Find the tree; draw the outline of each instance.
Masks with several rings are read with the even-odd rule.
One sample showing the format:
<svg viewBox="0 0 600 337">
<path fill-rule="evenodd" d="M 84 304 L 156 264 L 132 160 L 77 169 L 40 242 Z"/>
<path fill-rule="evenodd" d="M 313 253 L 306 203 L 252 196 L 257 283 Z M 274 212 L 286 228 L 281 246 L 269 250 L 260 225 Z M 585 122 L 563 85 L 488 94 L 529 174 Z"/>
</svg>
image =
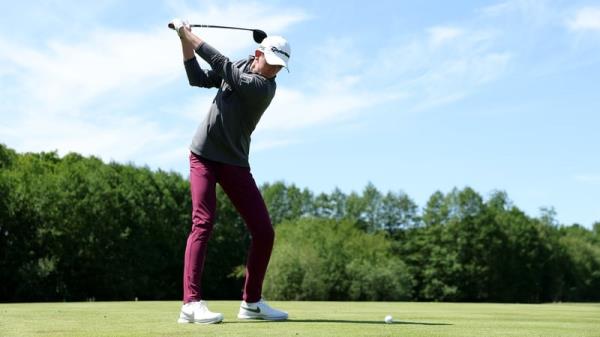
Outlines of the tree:
<svg viewBox="0 0 600 337">
<path fill-rule="evenodd" d="M 470 187 L 433 193 L 422 212 L 404 192 L 380 192 L 370 183 L 360 194 L 353 192 L 347 195 L 337 188 L 330 193 L 313 194 L 310 190 L 277 182 L 263 185 L 262 191 L 277 231 L 276 246 L 265 285 L 266 295 L 281 299 L 388 300 L 405 299 L 428 300 L 526 302 L 600 300 L 600 221 L 589 229 L 578 225 L 566 226 L 559 224 L 553 208 L 544 208 L 538 217 L 528 216 L 511 202 L 506 192 L 494 190 L 486 200 Z M 56 152 L 18 154 L 0 143 L 0 301 L 88 300 L 172 299 L 181 297 L 181 272 L 186 239 L 191 225 L 189 183 L 178 174 L 117 163 L 105 163 L 98 158 L 71 153 L 61 158 Z M 222 190 L 218 187 L 215 226 L 208 249 L 203 285 L 208 298 L 239 299 L 242 290 L 245 260 L 250 237 L 241 218 Z"/>
<path fill-rule="evenodd" d="M 564 269 L 565 280 L 563 297 L 560 299 L 566 301 L 596 301 L 600 300 L 600 247 L 598 240 L 598 222 L 594 227 L 594 231 L 590 231 L 580 226 L 575 225 L 561 229 L 560 245 L 567 255 L 568 263 L 568 268 Z"/>
<path fill-rule="evenodd" d="M 382 205 L 381 210 L 382 214 L 380 219 L 382 228 L 391 234 L 398 230 L 419 226 L 420 222 L 420 218 L 418 214 L 418 208 L 412 199 L 402 192 L 397 194 L 390 192 L 388 192 L 382 200 Z"/>
<path fill-rule="evenodd" d="M 335 219 L 339 220 L 346 217 L 347 199 L 346 195 L 338 188 L 335 188 L 331 194 L 321 193 L 314 198 L 314 205 L 312 215 L 316 217 L 324 218 Z"/>
<path fill-rule="evenodd" d="M 268 208 L 272 223 L 276 225 L 286 220 L 289 220 L 304 216 L 313 212 L 312 193 L 306 189 L 301 190 L 294 185 L 287 186 L 282 182 L 277 182 L 273 184 L 266 183 L 260 188 Z"/>
</svg>

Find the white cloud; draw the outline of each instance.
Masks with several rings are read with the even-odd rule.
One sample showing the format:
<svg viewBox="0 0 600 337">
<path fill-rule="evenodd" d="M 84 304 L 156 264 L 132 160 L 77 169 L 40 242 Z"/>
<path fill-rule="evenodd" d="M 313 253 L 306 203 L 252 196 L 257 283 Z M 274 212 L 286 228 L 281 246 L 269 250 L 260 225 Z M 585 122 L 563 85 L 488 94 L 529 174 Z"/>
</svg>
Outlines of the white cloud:
<svg viewBox="0 0 600 337">
<path fill-rule="evenodd" d="M 600 175 L 596 174 L 597 175 L 591 174 L 583 174 L 579 175 L 576 175 L 574 178 L 577 182 L 591 184 L 600 184 Z"/>
<path fill-rule="evenodd" d="M 44 45 L 29 45 L 11 42 L 0 34 L 0 69 L 18 69 L 18 71 L 1 71 L 0 76 L 10 79 L 12 92 L 10 105 L 17 113 L 2 118 L 10 121 L 10 127 L 0 127 L 0 136 L 19 150 L 35 151 L 57 149 L 61 152 L 75 151 L 120 160 L 132 160 L 143 157 L 146 162 L 163 163 L 184 152 L 196 126 L 205 114 L 214 95 L 213 91 L 191 91 L 185 82 L 179 43 L 173 32 L 161 26 L 147 31 L 127 31 L 104 28 L 93 30 L 84 41 L 49 40 Z M 351 38 L 324 37 L 308 54 L 319 61 L 305 79 L 295 78 L 293 86 L 280 85 L 277 95 L 258 126 L 256 141 L 252 149 L 258 151 L 295 144 L 298 138 L 292 131 L 343 123 L 355 123 L 363 113 L 377 109 L 378 105 L 394 101 L 414 110 L 425 110 L 462 99 L 476 91 L 478 87 L 502 77 L 512 59 L 512 54 L 495 46 L 495 35 L 483 29 L 466 25 L 435 25 L 405 41 L 392 41 L 376 50 L 366 51 L 360 42 Z M 296 10 L 276 10 L 272 7 L 255 4 L 207 4 L 202 11 L 175 3 L 174 8 L 194 22 L 259 27 L 270 33 L 281 34 L 291 25 L 309 18 L 306 13 Z M 252 38 L 240 39 L 238 34 L 247 33 L 200 28 L 196 32 L 227 55 L 242 58 L 253 45 Z M 179 124 L 167 125 L 140 108 L 149 97 L 173 87 L 182 88 L 178 93 L 166 96 L 170 116 L 179 120 Z M 150 106 L 155 113 L 166 108 Z"/>
<path fill-rule="evenodd" d="M 276 96 L 259 123 L 254 138 L 263 144 L 275 144 L 279 146 L 298 143 L 296 132 L 318 127 L 325 127 L 333 124 L 350 123 L 362 114 L 390 101 L 397 100 L 403 95 L 399 92 L 390 92 L 384 87 L 376 87 L 366 84 L 373 82 L 372 75 L 365 66 L 367 57 L 360 52 L 360 47 L 357 41 L 347 37 L 336 38 L 326 37 L 324 41 L 316 44 L 308 52 L 313 58 L 319 61 L 311 65 L 311 71 L 307 79 L 295 78 L 293 87 L 282 85 L 278 86 Z"/>
<path fill-rule="evenodd" d="M 314 70 L 320 75 L 309 90 L 279 89 L 276 98 L 258 126 L 261 131 L 285 129 L 296 129 L 331 123 L 348 122 L 364 111 L 371 111 L 379 105 L 393 101 L 400 102 L 414 110 L 424 110 L 459 100 L 474 92 L 478 87 L 495 80 L 504 74 L 512 58 L 511 52 L 494 50 L 494 33 L 457 26 L 434 26 L 425 30 L 425 36 L 416 35 L 410 40 L 399 43 L 393 40 L 387 45 L 381 45 L 374 55 L 361 54 L 361 47 L 357 42 L 347 38 L 330 40 L 316 56 L 323 68 Z M 330 43 L 336 47 L 329 48 Z"/>
<path fill-rule="evenodd" d="M 462 100 L 477 91 L 479 87 L 495 80 L 496 80 L 504 74 L 512 58 L 511 54 L 507 52 L 500 53 L 490 52 L 481 54 L 467 55 L 454 59 L 450 59 L 440 65 L 432 66 L 431 70 L 411 84 L 411 91 L 417 99 L 413 110 L 420 111 L 427 110 Z"/>
<path fill-rule="evenodd" d="M 10 35 L 0 34 L 0 89 L 8 97 L 1 102 L 0 120 L 0 140 L 19 151 L 57 150 L 62 154 L 73 151 L 97 155 L 107 160 L 144 162 L 163 167 L 178 154 L 185 152 L 193 131 L 183 134 L 181 129 L 188 127 L 187 118 L 174 111 L 166 112 L 185 125 L 170 122 L 166 125 L 164 116 L 156 116 L 166 108 L 147 104 L 158 93 L 164 95 L 170 110 L 180 106 L 181 94 L 171 87 L 185 88 L 187 84 L 183 70 L 180 43 L 174 32 L 166 29 L 166 23 L 147 30 L 127 30 L 101 27 L 88 16 L 89 26 L 94 28 L 81 40 L 75 40 L 71 34 L 68 40 L 52 39 L 42 43 L 25 41 L 13 42 Z M 253 26 L 258 24 L 267 31 L 280 33 L 293 24 L 306 19 L 306 15 L 301 11 L 292 9 L 280 10 L 254 3 L 254 4 L 209 6 L 199 14 L 190 7 L 190 18 L 201 22 L 227 24 L 232 23 Z M 195 31 L 224 53 L 233 57 L 237 54 L 247 55 L 254 44 L 249 33 L 245 39 L 238 36 L 244 32 L 210 29 Z M 197 114 L 206 110 L 208 106 L 194 107 Z M 194 124 L 200 120 L 196 116 Z"/>
<path fill-rule="evenodd" d="M 173 42 L 173 36 L 167 32 L 159 31 L 145 33 L 114 31 L 93 31 L 86 41 L 70 44 L 60 41 L 50 41 L 46 48 L 32 47 L 25 45 L 11 45 L 0 51 L 6 60 L 21 71 L 16 79 L 22 95 L 28 99 L 24 102 L 30 113 L 41 113 L 33 107 L 44 107 L 44 113 L 55 112 L 59 114 L 67 112 L 78 114 L 85 114 L 84 108 L 95 100 L 109 93 L 128 93 L 138 91 L 142 86 L 147 90 L 174 79 L 181 65 L 178 61 L 180 52 L 176 51 L 177 41 Z M 9 50 L 19 50 L 19 53 L 13 53 Z"/>
<path fill-rule="evenodd" d="M 299 143 L 299 141 L 297 140 L 292 139 L 276 140 L 265 140 L 259 139 L 258 141 L 252 144 L 252 151 L 254 152 L 258 152 L 267 150 L 275 148 L 286 147 L 290 145 Z"/>
<path fill-rule="evenodd" d="M 515 24 L 520 21 L 525 23 L 530 26 L 540 27 L 558 20 L 561 14 L 557 6 L 550 6 L 553 4 L 546 0 L 509 0 L 485 7 L 479 11 L 485 17 L 494 19 L 501 18 L 508 21 L 511 24 Z"/>
<path fill-rule="evenodd" d="M 384 93 L 378 95 L 371 92 L 362 93 L 354 88 L 350 88 L 347 90 L 315 92 L 308 93 L 293 89 L 279 88 L 277 94 L 258 127 L 260 131 L 297 129 L 337 122 L 348 121 L 359 113 L 361 109 L 386 102 L 397 97 Z"/>
<path fill-rule="evenodd" d="M 298 136 L 292 132 L 335 124 L 349 124 L 361 119 L 366 113 L 371 113 L 380 106 L 392 102 L 405 111 L 423 111 L 458 101 L 474 93 L 479 87 L 500 78 L 507 70 L 513 57 L 510 52 L 494 50 L 495 35 L 485 31 L 455 26 L 435 26 L 425 30 L 424 34 L 415 35 L 410 41 L 392 41 L 366 56 L 359 42 L 348 38 L 327 40 L 319 50 L 312 51 L 311 55 L 320 60 L 314 71 L 318 76 L 307 81 L 307 85 L 300 89 L 296 88 L 280 87 L 272 104 L 266 112 L 258 126 L 256 139 L 268 142 L 283 141 L 288 138 Z"/>
<path fill-rule="evenodd" d="M 98 155 L 106 160 L 130 161 L 150 152 L 150 156 L 144 158 L 152 162 L 152 156 L 168 150 L 165 145 L 173 140 L 175 132 L 161 126 L 158 121 L 146 116 L 135 108 L 140 105 L 144 94 L 166 85 L 182 74 L 180 57 L 176 48 L 178 43 L 169 32 L 156 31 L 143 33 L 104 30 L 90 33 L 88 41 L 70 44 L 62 41 L 49 41 L 46 47 L 3 43 L 8 49 L 0 48 L 0 61 L 20 70 L 13 77 L 12 106 L 4 107 L 3 112 L 12 111 L 9 130 L 0 130 L 4 141 L 21 151 L 57 150 L 62 154 L 69 152 Z M 9 50 L 20 50 L 15 54 Z"/>
<path fill-rule="evenodd" d="M 252 147 L 253 151 L 260 151 L 314 140 L 304 138 L 298 139 L 297 133 L 310 128 L 323 127 L 334 124 L 339 125 L 352 123 L 359 116 L 381 104 L 398 99 L 397 94 L 381 93 L 376 93 L 372 91 L 361 91 L 355 87 L 351 87 L 338 90 L 330 90 L 305 92 L 295 89 L 279 87 L 272 103 L 263 116 L 253 136 L 256 145 Z"/>
<path fill-rule="evenodd" d="M 580 9 L 575 13 L 574 17 L 570 18 L 567 22 L 567 26 L 570 30 L 575 31 L 600 31 L 600 7 L 585 7 Z"/>
<path fill-rule="evenodd" d="M 435 26 L 426 30 L 426 39 L 422 36 L 415 36 L 411 40 L 387 46 L 378 51 L 380 55 L 374 63 L 377 66 L 370 71 L 388 74 L 389 79 L 382 85 L 387 86 L 387 91 L 402 92 L 405 99 L 404 106 L 411 110 L 422 111 L 458 101 L 476 92 L 481 86 L 499 79 L 508 71 L 514 54 L 500 47 L 497 42 L 497 34 L 478 27 L 472 28 L 465 25 L 461 27 L 449 27 Z"/>
<path fill-rule="evenodd" d="M 507 0 L 482 8 L 481 11 L 484 15 L 493 16 L 499 16 L 509 14 L 514 12 L 518 12 L 524 15 L 529 15 L 544 12 L 548 2 L 547 0 Z"/>
<path fill-rule="evenodd" d="M 505 1 L 499 3 L 488 6 L 480 10 L 481 13 L 488 16 L 499 16 L 512 11 L 515 10 L 516 6 L 516 2 L 514 1 Z"/>
<path fill-rule="evenodd" d="M 25 121 L 22 126 L 27 129 L 29 135 L 35 135 L 35 137 L 27 137 L 21 141 L 21 147 L 28 149 L 58 149 L 60 153 L 73 152 L 98 155 L 107 160 L 112 159 L 120 161 L 128 161 L 136 155 L 150 148 L 161 150 L 165 143 L 173 139 L 176 135 L 167 133 L 156 123 L 133 117 L 119 118 L 109 118 L 92 122 L 76 118 L 63 117 L 59 119 L 39 117 Z"/>
<path fill-rule="evenodd" d="M 428 29 L 430 42 L 432 46 L 437 47 L 443 44 L 451 41 L 459 37 L 463 33 L 462 29 L 456 27 L 440 26 L 436 26 Z"/>
<path fill-rule="evenodd" d="M 558 25 L 565 26 L 571 31 L 581 32 L 590 31 L 600 31 L 600 5 L 588 6 L 579 8 L 575 11 L 567 6 L 562 6 L 546 0 L 507 0 L 484 8 L 479 12 L 485 17 L 489 19 L 503 19 L 513 26 L 508 28 L 516 29 L 515 25 L 520 25 L 524 27 L 547 28 Z M 520 33 L 526 33 L 521 28 Z"/>
<path fill-rule="evenodd" d="M 293 8 L 277 8 L 265 4 L 261 4 L 254 2 L 247 3 L 239 2 L 233 2 L 225 3 L 216 1 L 211 3 L 203 4 L 201 11 L 195 6 L 191 7 L 186 4 L 179 4 L 172 6 L 177 13 L 186 13 L 185 19 L 188 19 L 190 23 L 209 24 L 254 28 L 259 28 L 265 31 L 271 35 L 280 35 L 290 26 L 309 19 L 311 17 L 304 11 Z M 197 30 L 201 36 L 215 32 L 224 32 L 221 30 L 205 28 Z M 233 31 L 234 36 L 241 36 L 237 34 L 245 34 L 250 36 L 249 32 Z M 236 38 L 236 45 L 239 45 L 240 40 Z M 216 41 L 209 38 L 207 41 Z M 247 40 L 252 43 L 252 38 Z"/>
</svg>

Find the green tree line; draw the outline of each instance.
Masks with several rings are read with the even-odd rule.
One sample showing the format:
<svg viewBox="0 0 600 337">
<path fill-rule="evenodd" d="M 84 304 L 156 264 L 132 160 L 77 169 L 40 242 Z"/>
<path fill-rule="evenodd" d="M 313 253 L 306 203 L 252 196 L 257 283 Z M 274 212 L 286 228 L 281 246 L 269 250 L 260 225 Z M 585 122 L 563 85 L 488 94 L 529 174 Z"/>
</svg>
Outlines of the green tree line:
<svg viewBox="0 0 600 337">
<path fill-rule="evenodd" d="M 403 192 L 381 192 L 370 183 L 359 193 L 345 193 L 340 190 L 317 194 L 280 181 L 260 186 L 276 229 L 276 244 L 263 290 L 268 299 L 321 300 L 407 300 L 528 302 L 600 300 L 600 221 L 590 229 L 576 224 L 566 225 L 557 223 L 553 209 L 544 209 L 538 217 L 531 217 L 512 204 L 506 193 L 497 190 L 484 198 L 471 188 L 455 189 L 447 193 L 434 192 L 422 208 Z M 183 253 L 191 222 L 189 184 L 185 178 L 176 173 L 117 163 L 104 163 L 100 159 L 72 153 L 60 158 L 56 152 L 20 154 L 0 144 L 0 301 L 113 300 L 149 300 L 180 299 L 181 293 Z M 240 299 L 246 253 L 250 239 L 243 223 L 223 192 L 217 189 L 218 211 L 206 261 L 203 285 L 208 298 Z"/>
</svg>

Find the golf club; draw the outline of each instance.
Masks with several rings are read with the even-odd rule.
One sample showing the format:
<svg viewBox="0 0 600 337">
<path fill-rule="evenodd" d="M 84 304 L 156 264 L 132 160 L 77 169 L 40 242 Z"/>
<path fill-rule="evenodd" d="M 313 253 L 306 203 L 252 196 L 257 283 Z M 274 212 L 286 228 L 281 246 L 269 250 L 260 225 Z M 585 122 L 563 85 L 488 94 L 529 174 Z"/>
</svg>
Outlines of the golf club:
<svg viewBox="0 0 600 337">
<path fill-rule="evenodd" d="M 260 43 L 267 37 L 267 35 L 264 31 L 257 29 L 242 28 L 238 27 L 224 26 L 215 25 L 199 24 L 191 24 L 190 27 L 207 28 L 217 28 L 226 29 L 241 30 L 252 31 L 253 33 L 253 38 L 255 42 Z M 170 22 L 168 26 L 168 27 L 172 29 L 174 29 L 174 27 Z"/>
</svg>

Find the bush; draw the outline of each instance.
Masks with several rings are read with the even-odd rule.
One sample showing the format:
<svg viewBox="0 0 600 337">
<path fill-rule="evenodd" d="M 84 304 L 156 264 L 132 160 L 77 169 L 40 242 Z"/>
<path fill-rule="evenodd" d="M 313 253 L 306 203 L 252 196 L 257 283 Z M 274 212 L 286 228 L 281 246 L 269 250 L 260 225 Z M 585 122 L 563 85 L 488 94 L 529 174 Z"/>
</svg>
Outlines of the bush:
<svg viewBox="0 0 600 337">
<path fill-rule="evenodd" d="M 270 268 L 265 281 L 264 293 L 267 298 L 286 300 L 385 300 L 389 301 L 407 299 L 411 281 L 403 262 L 392 255 L 390 243 L 383 233 L 369 234 L 357 229 L 353 222 L 314 218 L 306 218 L 282 223 L 276 229 L 276 243 L 271 261 Z"/>
</svg>

